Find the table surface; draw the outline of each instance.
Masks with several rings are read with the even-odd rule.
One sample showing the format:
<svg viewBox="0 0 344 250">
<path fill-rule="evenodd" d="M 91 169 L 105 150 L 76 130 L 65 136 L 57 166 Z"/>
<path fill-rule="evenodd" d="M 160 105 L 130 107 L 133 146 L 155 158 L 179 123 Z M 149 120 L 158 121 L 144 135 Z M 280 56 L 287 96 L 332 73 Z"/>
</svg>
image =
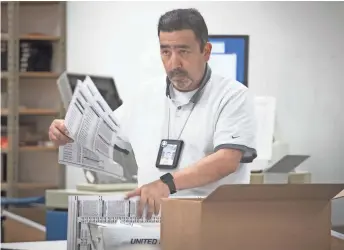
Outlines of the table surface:
<svg viewBox="0 0 344 250">
<path fill-rule="evenodd" d="M 0 248 L 4 248 L 16 250 L 63 250 L 67 250 L 67 241 L 43 241 L 41 242 L 30 242 L 10 243 L 2 243 Z M 341 234 L 332 230 L 331 229 L 331 234 L 338 239 L 344 240 L 344 234 Z"/>
<path fill-rule="evenodd" d="M 1 248 L 4 248 L 16 250 L 62 250 L 66 250 L 67 248 L 67 241 L 44 241 L 40 242 L 30 242 L 10 243 L 3 243 L 1 244 Z"/>
</svg>

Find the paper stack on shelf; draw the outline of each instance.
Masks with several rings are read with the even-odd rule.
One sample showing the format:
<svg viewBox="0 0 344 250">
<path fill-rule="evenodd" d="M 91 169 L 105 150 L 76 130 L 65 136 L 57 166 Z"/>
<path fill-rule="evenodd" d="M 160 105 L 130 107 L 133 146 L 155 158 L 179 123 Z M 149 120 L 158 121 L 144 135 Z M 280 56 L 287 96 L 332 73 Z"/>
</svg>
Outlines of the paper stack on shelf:
<svg viewBox="0 0 344 250">
<path fill-rule="evenodd" d="M 129 249 L 133 245 L 144 245 L 155 246 L 159 245 L 160 233 L 160 215 L 153 215 L 151 219 L 146 219 L 146 211 L 143 212 L 143 218 L 137 218 L 137 209 L 139 202 L 139 198 L 133 198 L 128 200 L 124 199 L 124 195 L 115 195 L 93 196 L 84 195 L 82 196 L 70 196 L 68 206 L 68 225 L 67 250 L 74 250 L 78 249 L 83 250 Z M 133 248 L 136 249 L 148 249 L 146 248 Z M 158 248 L 149 248 L 153 250 Z"/>
</svg>

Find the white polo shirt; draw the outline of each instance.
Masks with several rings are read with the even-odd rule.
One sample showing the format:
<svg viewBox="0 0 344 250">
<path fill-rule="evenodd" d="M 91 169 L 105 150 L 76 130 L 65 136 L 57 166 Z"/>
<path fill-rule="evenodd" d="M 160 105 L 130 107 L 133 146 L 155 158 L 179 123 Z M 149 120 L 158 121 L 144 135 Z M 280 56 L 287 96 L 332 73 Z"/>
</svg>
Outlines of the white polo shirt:
<svg viewBox="0 0 344 250">
<path fill-rule="evenodd" d="M 135 96 L 133 104 L 122 107 L 124 114 L 121 120 L 121 125 L 123 132 L 133 149 L 138 166 L 138 186 L 146 184 L 159 179 L 161 175 L 189 167 L 198 161 L 222 148 L 230 148 L 242 150 L 244 154 L 242 161 L 236 172 L 214 183 L 188 190 L 179 191 L 174 195 L 183 196 L 206 196 L 219 186 L 225 184 L 232 184 L 249 183 L 250 172 L 245 163 L 251 162 L 256 157 L 255 142 L 255 119 L 253 101 L 247 87 L 236 81 L 213 74 L 208 66 L 205 78 L 200 88 L 192 92 L 184 93 L 175 90 L 170 83 L 167 88 L 166 78 L 155 80 L 147 84 L 143 84 Z M 178 166 L 175 170 L 163 170 L 156 167 L 156 162 L 160 144 L 162 139 L 182 139 L 184 143 Z M 170 119 L 167 117 L 170 112 Z M 168 127 L 168 119 L 170 124 Z"/>
</svg>

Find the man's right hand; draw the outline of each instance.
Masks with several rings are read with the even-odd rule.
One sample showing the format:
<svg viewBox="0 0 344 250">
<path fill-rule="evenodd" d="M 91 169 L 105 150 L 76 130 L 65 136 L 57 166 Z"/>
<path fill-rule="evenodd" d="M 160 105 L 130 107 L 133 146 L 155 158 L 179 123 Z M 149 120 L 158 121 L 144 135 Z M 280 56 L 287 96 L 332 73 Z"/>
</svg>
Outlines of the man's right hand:
<svg viewBox="0 0 344 250">
<path fill-rule="evenodd" d="M 68 137 L 68 133 L 67 129 L 64 124 L 64 120 L 60 119 L 55 119 L 52 123 L 49 128 L 49 139 L 57 146 L 61 146 L 74 141 L 72 139 Z"/>
</svg>

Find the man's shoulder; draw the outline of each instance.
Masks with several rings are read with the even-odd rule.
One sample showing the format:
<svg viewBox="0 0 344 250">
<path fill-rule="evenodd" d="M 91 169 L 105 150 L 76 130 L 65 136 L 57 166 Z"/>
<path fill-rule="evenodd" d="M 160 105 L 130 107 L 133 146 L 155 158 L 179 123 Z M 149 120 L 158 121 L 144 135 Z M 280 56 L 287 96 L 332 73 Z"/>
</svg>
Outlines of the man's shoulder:
<svg viewBox="0 0 344 250">
<path fill-rule="evenodd" d="M 212 92 L 217 94 L 217 95 L 221 93 L 221 94 L 224 99 L 228 99 L 232 98 L 236 96 L 240 96 L 247 92 L 248 88 L 242 83 L 232 78 L 226 77 L 216 74 L 212 74 L 211 81 Z"/>
</svg>

